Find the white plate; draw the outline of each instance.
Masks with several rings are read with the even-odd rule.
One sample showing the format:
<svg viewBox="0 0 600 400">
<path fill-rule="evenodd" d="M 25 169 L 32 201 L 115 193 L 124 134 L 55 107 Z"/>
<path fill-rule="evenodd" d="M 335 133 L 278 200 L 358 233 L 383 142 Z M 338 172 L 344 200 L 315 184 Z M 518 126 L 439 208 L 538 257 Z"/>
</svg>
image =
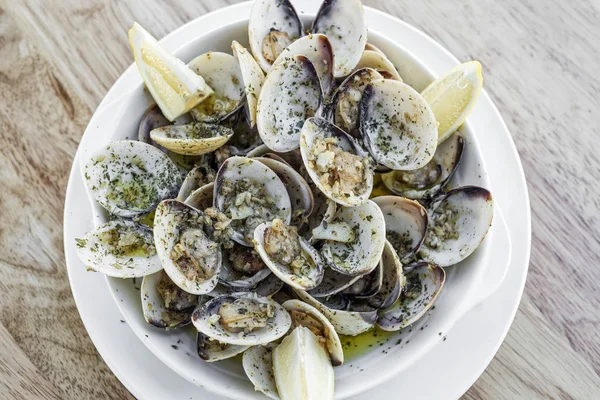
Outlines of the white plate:
<svg viewBox="0 0 600 400">
<path fill-rule="evenodd" d="M 512 232 L 519 231 L 523 237 L 513 238 L 515 262 L 519 261 L 522 280 L 517 286 L 518 290 L 511 300 L 504 304 L 508 317 L 504 323 L 496 327 L 501 336 L 487 359 L 491 359 L 491 355 L 499 345 L 511 321 L 517 306 L 526 273 L 530 234 L 529 211 L 526 189 L 516 153 L 505 127 L 487 96 L 483 95 L 475 111 L 470 118 L 470 122 L 474 127 L 478 126 L 485 127 L 486 137 L 480 139 L 480 146 L 489 167 L 488 171 L 494 187 L 494 194 L 497 202 L 503 208 Z M 439 74 L 456 63 L 454 59 L 421 33 L 401 22 L 385 14 L 372 10 L 367 10 L 368 26 L 376 26 L 378 31 L 386 35 L 403 37 L 403 45 L 426 65 L 433 66 L 434 74 Z M 85 323 L 101 353 L 108 359 L 94 335 L 103 335 L 114 330 L 101 328 L 100 332 L 92 333 L 94 321 L 90 322 L 82 304 L 90 300 L 88 292 L 84 296 L 76 287 L 81 278 L 75 279 L 84 269 L 71 253 L 74 249 L 73 237 L 80 235 L 91 228 L 91 214 L 85 210 L 78 210 L 79 216 L 75 218 L 71 217 L 75 211 L 69 206 L 73 200 L 76 184 L 72 174 L 67 200 L 65 216 L 65 241 L 67 260 L 75 298 Z M 167 48 L 174 50 L 173 44 L 187 43 L 201 32 L 206 32 L 218 26 L 220 18 L 233 15 L 248 16 L 249 4 L 241 4 L 196 20 L 172 33 L 163 42 Z M 141 83 L 136 70 L 129 69 L 117 82 L 104 101 L 109 102 Z M 417 367 L 413 366 L 411 370 L 402 374 L 402 381 L 407 374 L 412 375 Z M 420 366 L 435 353 L 436 349 L 418 364 Z M 502 166 L 502 171 L 497 171 L 497 175 L 493 176 L 495 170 L 494 166 Z M 497 150 L 503 146 L 506 150 L 504 156 Z M 85 281 L 92 276 L 97 280 L 96 274 L 86 274 Z M 98 307 L 94 308 L 94 316 L 98 318 Z M 520 224 L 516 231 L 510 224 Z M 454 337 L 457 328 L 451 332 Z M 507 304 L 514 305 L 509 310 Z M 424 374 L 420 379 L 424 379 L 428 374 Z M 77 195 L 81 196 L 83 192 L 79 191 Z M 143 377 L 137 377 L 144 383 Z M 80 180 L 77 185 L 82 188 Z M 123 356 L 122 351 L 117 356 Z M 114 364 L 107 360 L 110 366 Z M 474 354 L 470 351 L 470 358 Z M 510 185 L 504 185 L 512 181 Z"/>
</svg>

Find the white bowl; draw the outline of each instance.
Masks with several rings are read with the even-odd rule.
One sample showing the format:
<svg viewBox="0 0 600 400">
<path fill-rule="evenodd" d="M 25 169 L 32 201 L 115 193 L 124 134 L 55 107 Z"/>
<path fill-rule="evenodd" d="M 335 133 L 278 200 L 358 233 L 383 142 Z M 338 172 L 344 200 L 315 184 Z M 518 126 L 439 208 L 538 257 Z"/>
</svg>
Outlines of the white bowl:
<svg viewBox="0 0 600 400">
<path fill-rule="evenodd" d="M 496 207 L 493 226 L 479 250 L 461 264 L 447 269 L 447 281 L 433 311 L 388 343 L 336 368 L 336 398 L 345 398 L 366 391 L 408 368 L 436 344 L 462 315 L 491 294 L 501 283 L 510 262 L 510 242 L 502 216 Z M 197 356 L 195 348 L 195 336 L 188 330 L 167 333 L 146 324 L 142 314 L 139 287 L 129 280 L 107 278 L 113 296 L 124 317 L 135 332 L 155 355 L 178 374 L 198 386 L 227 397 L 244 399 L 265 398 L 255 391 L 238 362 L 229 360 L 213 364 L 206 363 Z M 136 139 L 139 120 L 146 109 L 153 101 L 140 84 L 137 88 L 123 95 L 96 112 L 86 130 L 79 149 L 81 166 L 95 150 L 110 142 L 124 138 Z M 206 51 L 230 51 L 230 42 L 235 39 L 247 46 L 247 15 L 232 15 L 228 24 L 182 45 L 174 54 L 186 62 Z M 378 34 L 376 27 L 369 27 L 369 42 L 382 49 L 392 60 L 407 83 L 420 90 L 434 78 L 429 69 L 402 48 L 401 44 Z M 469 184 L 491 188 L 475 135 L 467 123 L 460 129 L 468 144 L 460 167 L 454 179 L 454 186 Z M 95 217 L 95 225 L 106 221 L 106 215 L 102 208 L 90 198 Z M 311 20 L 316 10 L 311 2 L 310 9 L 297 5 L 305 22 Z M 401 337 L 402 345 L 395 345 Z"/>
</svg>

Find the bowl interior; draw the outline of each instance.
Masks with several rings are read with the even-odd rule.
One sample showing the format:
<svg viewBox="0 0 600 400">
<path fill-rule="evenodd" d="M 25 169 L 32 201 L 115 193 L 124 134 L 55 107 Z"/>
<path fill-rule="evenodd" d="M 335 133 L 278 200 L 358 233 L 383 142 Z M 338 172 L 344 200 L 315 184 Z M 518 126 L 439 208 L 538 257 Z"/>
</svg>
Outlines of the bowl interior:
<svg viewBox="0 0 600 400">
<path fill-rule="evenodd" d="M 483 243 L 479 250 L 462 263 L 449 269 L 445 287 L 433 310 L 416 324 L 400 333 L 374 343 L 372 349 L 354 357 L 336 369 L 336 398 L 343 398 L 360 393 L 409 367 L 446 334 L 470 300 L 471 294 L 485 271 L 487 249 L 491 245 L 488 240 Z M 195 332 L 193 328 L 168 333 L 146 324 L 142 314 L 139 287 L 141 280 L 127 280 L 107 278 L 110 289 L 126 321 L 140 338 L 156 356 L 180 375 L 197 385 L 224 396 L 247 399 L 264 398 L 253 387 L 244 374 L 239 358 L 212 364 L 206 363 L 197 356 L 195 348 Z M 198 37 L 174 52 L 179 58 L 186 62 L 207 51 L 231 52 L 230 45 L 234 39 L 247 46 L 247 21 L 238 21 Z M 423 89 L 433 78 L 432 74 L 397 42 L 378 34 L 376 28 L 370 27 L 369 41 L 384 51 L 396 66 L 404 80 L 418 90 Z M 103 143 L 127 138 L 136 140 L 138 123 L 144 111 L 153 101 L 141 85 L 131 92 L 116 117 L 114 136 L 101 139 Z M 461 129 L 467 143 L 461 166 L 454 179 L 454 186 L 469 184 L 491 188 L 474 134 L 466 123 Z M 98 204 L 93 202 L 96 223 L 105 222 L 106 215 Z M 310 23 L 309 17 L 303 16 L 306 23 Z"/>
</svg>

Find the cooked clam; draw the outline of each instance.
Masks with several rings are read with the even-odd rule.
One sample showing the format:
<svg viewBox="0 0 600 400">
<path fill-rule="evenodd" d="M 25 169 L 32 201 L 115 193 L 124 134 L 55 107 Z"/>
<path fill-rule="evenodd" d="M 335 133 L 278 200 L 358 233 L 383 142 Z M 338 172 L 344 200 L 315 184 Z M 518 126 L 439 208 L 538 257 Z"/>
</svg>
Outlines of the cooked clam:
<svg viewBox="0 0 600 400">
<path fill-rule="evenodd" d="M 318 251 L 299 235 L 296 227 L 286 225 L 280 219 L 276 219 L 271 222 L 261 224 L 254 230 L 254 244 L 257 252 L 271 271 L 283 281 L 294 288 L 308 290 L 317 286 L 323 278 L 323 267 L 324 263 Z"/>
<path fill-rule="evenodd" d="M 334 124 L 355 138 L 359 138 L 358 121 L 360 112 L 359 107 L 361 99 L 366 88 L 372 81 L 384 78 L 380 73 L 373 69 L 369 68 L 362 68 L 355 71 L 342 82 L 333 96 L 332 103 L 332 116 Z"/>
<path fill-rule="evenodd" d="M 153 210 L 162 199 L 175 197 L 182 181 L 182 177 L 177 167 L 163 152 L 148 144 L 137 141 L 124 140 L 111 143 L 92 156 L 85 166 L 85 176 L 87 186 L 95 198 L 109 213 L 122 217 L 134 217 Z"/>
<path fill-rule="evenodd" d="M 318 309 L 332 324 L 338 334 L 344 335 L 355 336 L 365 332 L 373 327 L 377 318 L 377 310 L 363 311 L 348 311 L 339 306 L 341 308 L 332 308 L 333 304 L 328 304 L 320 301 L 314 298 L 307 293 L 296 289 L 296 293 L 300 299 Z"/>
<path fill-rule="evenodd" d="M 213 298 L 201 307 L 197 308 L 192 315 L 192 322 L 197 329 L 204 334 L 223 343 L 238 345 L 257 345 L 269 343 L 285 335 L 291 326 L 291 320 L 289 314 L 281 305 L 270 299 L 253 293 L 242 292 Z"/>
<path fill-rule="evenodd" d="M 312 33 L 321 33 L 326 35 L 329 39 L 333 48 L 335 56 L 334 63 L 334 74 L 336 78 L 347 76 L 356 66 L 360 59 L 367 40 L 367 28 L 364 16 L 364 12 L 362 4 L 360 0 L 328 0 L 323 2 L 312 25 Z"/>
<path fill-rule="evenodd" d="M 187 175 L 182 184 L 180 188 L 177 196 L 177 200 L 181 201 L 185 201 L 193 192 L 201 187 L 213 182 L 215 179 L 216 173 L 213 169 L 206 165 L 200 165 L 193 168 Z"/>
<path fill-rule="evenodd" d="M 255 126 L 258 100 L 260 95 L 265 78 L 263 71 L 249 52 L 241 45 L 236 41 L 232 41 L 232 49 L 236 58 L 239 63 L 242 75 L 244 86 L 244 90 L 246 98 L 246 112 L 251 129 Z"/>
<path fill-rule="evenodd" d="M 190 193 L 188 197 L 185 199 L 184 203 L 196 209 L 201 210 L 205 210 L 211 207 L 213 203 L 214 185 L 214 181 L 196 189 Z"/>
<path fill-rule="evenodd" d="M 233 134 L 233 129 L 224 126 L 199 122 L 195 122 L 182 125 L 170 125 L 154 129 L 150 134 L 153 141 L 175 153 L 185 155 L 193 155 L 197 156 L 212 152 L 223 146 L 230 139 Z"/>
<path fill-rule="evenodd" d="M 383 196 L 372 199 L 382 211 L 385 220 L 386 232 L 386 237 L 401 260 L 408 258 L 418 251 L 425 238 L 428 225 L 428 214 L 425 208 L 415 201 L 396 196 Z"/>
<path fill-rule="evenodd" d="M 309 58 L 303 55 L 297 55 L 289 57 L 285 57 L 278 61 L 266 78 L 260 94 L 257 112 L 257 125 L 262 141 L 272 150 L 278 152 L 288 152 L 299 147 L 301 129 L 305 120 L 318 114 L 322 99 L 322 91 L 317 72 Z"/>
<path fill-rule="evenodd" d="M 223 257 L 219 280 L 223 285 L 250 289 L 255 288 L 258 283 L 264 279 L 271 273 L 270 269 L 266 266 L 261 257 L 253 248 L 235 244 L 234 247 L 226 252 Z"/>
<path fill-rule="evenodd" d="M 194 108 L 190 109 L 190 113 L 196 121 L 216 123 L 225 119 L 240 109 L 243 104 L 244 94 L 244 90 L 242 73 L 238 62 L 232 55 L 220 52 L 207 52 L 193 59 L 188 65 L 195 73 L 203 77 L 206 82 L 213 90 L 212 94 Z"/>
<path fill-rule="evenodd" d="M 261 68 L 267 73 L 271 70 L 271 67 L 283 50 L 303 35 L 303 25 L 290 1 L 288 0 L 256 0 L 251 11 L 248 28 L 248 32 L 251 51 Z"/>
<path fill-rule="evenodd" d="M 236 345 L 224 343 L 217 340 L 212 339 L 199 331 L 197 334 L 197 351 L 200 358 L 207 362 L 214 362 L 223 360 L 234 357 L 237 355 L 242 353 L 247 350 L 250 346 L 246 345 Z"/>
<path fill-rule="evenodd" d="M 421 262 L 408 269 L 411 271 L 406 273 L 406 284 L 399 299 L 389 308 L 379 313 L 377 324 L 381 329 L 388 331 L 396 331 L 413 324 L 430 310 L 438 296 L 444 284 L 446 275 L 444 269 L 434 264 L 429 264 L 425 262 Z"/>
<path fill-rule="evenodd" d="M 466 186 L 451 190 L 434 202 L 429 215 L 429 225 L 425 239 L 419 254 L 427 261 L 438 264 L 443 267 L 451 266 L 465 259 L 475 251 L 484 239 L 491 225 L 493 217 L 493 199 L 491 193 L 483 188 L 472 186 Z"/>
<path fill-rule="evenodd" d="M 308 118 L 301 131 L 300 148 L 304 164 L 310 177 L 317 187 L 329 198 L 342 206 L 351 207 L 364 204 L 368 199 L 373 187 L 373 168 L 372 161 L 351 137 L 334 125 L 322 118 Z"/>
<path fill-rule="evenodd" d="M 413 170 L 425 166 L 433 157 L 437 144 L 437 124 L 432 109 L 421 95 L 410 86 L 395 80 L 383 79 L 385 80 L 375 80 L 365 89 L 360 106 L 360 127 L 365 143 L 374 159 L 381 164 L 395 170 Z"/>
<path fill-rule="evenodd" d="M 292 321 L 292 329 L 298 326 L 303 326 L 309 329 L 312 333 L 316 335 L 320 343 L 328 351 L 333 366 L 338 366 L 342 364 L 344 360 L 343 349 L 338 335 L 335 330 L 334 326 L 329 321 L 319 310 L 305 302 L 296 299 L 285 301 L 282 305 L 290 314 Z"/>
<path fill-rule="evenodd" d="M 230 157 L 220 168 L 217 175 L 214 191 L 214 206 L 232 220 L 231 226 L 234 231 L 233 240 L 245 246 L 252 247 L 252 240 L 255 228 L 262 223 L 279 218 L 289 225 L 291 218 L 291 203 L 284 184 L 272 170 L 260 162 L 246 157 Z"/>
<path fill-rule="evenodd" d="M 361 275 L 353 276 L 340 273 L 330 267 L 324 269 L 324 275 L 320 284 L 315 288 L 307 292 L 312 296 L 318 298 L 327 297 L 341 292 L 345 289 L 349 287 L 361 278 Z"/>
<path fill-rule="evenodd" d="M 379 73 L 386 79 L 393 79 L 402 82 L 402 79 L 394 65 L 381 51 L 365 50 L 362 55 L 355 69 L 370 68 L 375 70 Z"/>
<path fill-rule="evenodd" d="M 218 281 L 219 271 L 221 267 L 221 245 L 213 239 L 216 234 L 210 234 L 212 229 L 216 230 L 210 218 L 202 212 L 176 200 L 165 200 L 157 208 L 154 221 L 154 239 L 159 257 L 166 272 L 174 283 L 182 289 L 189 293 L 198 295 L 207 293 L 214 289 Z"/>
<path fill-rule="evenodd" d="M 342 292 L 343 293 L 351 296 L 356 299 L 369 298 L 378 293 L 381 289 L 383 282 L 383 265 L 380 261 L 375 269 L 369 273 L 362 276 Z"/>
<path fill-rule="evenodd" d="M 191 315 L 193 311 L 198 304 L 198 296 L 186 292 L 173 283 L 164 271 L 159 271 L 155 273 L 144 277 L 140 288 L 142 309 L 146 322 L 156 327 L 168 330 L 172 330 L 191 323 Z"/>
<path fill-rule="evenodd" d="M 313 210 L 314 202 L 313 193 L 309 185 L 303 177 L 293 168 L 278 156 L 273 157 L 267 153 L 265 156 L 254 158 L 264 164 L 277 174 L 285 186 L 289 196 L 291 204 L 291 209 L 292 215 L 291 224 L 299 227 L 303 225 Z"/>
<path fill-rule="evenodd" d="M 162 269 L 153 240 L 153 233 L 151 229 L 144 225 L 128 220 L 113 220 L 100 226 L 89 232 L 82 239 L 77 239 L 77 252 L 80 259 L 87 267 L 95 271 L 101 272 L 109 276 L 123 278 L 140 277 L 154 273 Z"/>
<path fill-rule="evenodd" d="M 303 55 L 309 58 L 316 70 L 321 84 L 324 97 L 328 96 L 334 84 L 334 55 L 332 46 L 327 36 L 320 34 L 310 34 L 295 41 L 286 48 L 277 59 L 275 63 L 282 61 L 287 57 L 291 57 L 297 55 Z"/>
<path fill-rule="evenodd" d="M 219 284 L 206 296 L 213 297 L 217 297 L 230 294 L 244 292 L 252 292 L 264 297 L 272 297 L 279 293 L 282 288 L 283 288 L 284 284 L 276 275 L 269 273 L 266 278 L 259 281 L 255 287 L 249 288 L 230 286 Z"/>
<path fill-rule="evenodd" d="M 367 274 L 377 267 L 382 254 L 385 243 L 385 219 L 380 209 L 373 201 L 369 200 L 364 204 L 353 208 L 343 207 L 336 212 L 333 222 L 344 222 L 350 225 L 354 232 L 355 241 L 347 243 L 332 241 L 327 241 L 323 244 L 321 252 L 323 256 L 328 262 L 330 267 L 341 273 L 354 276 Z"/>
<path fill-rule="evenodd" d="M 465 142 L 464 138 L 460 134 L 456 133 L 440 144 L 439 144 L 432 160 L 424 166 L 416 170 L 404 171 L 395 171 L 382 175 L 382 179 L 386 187 L 394 193 L 409 198 L 424 201 L 429 201 L 440 193 L 448 185 L 459 165 L 464 150 Z"/>
</svg>

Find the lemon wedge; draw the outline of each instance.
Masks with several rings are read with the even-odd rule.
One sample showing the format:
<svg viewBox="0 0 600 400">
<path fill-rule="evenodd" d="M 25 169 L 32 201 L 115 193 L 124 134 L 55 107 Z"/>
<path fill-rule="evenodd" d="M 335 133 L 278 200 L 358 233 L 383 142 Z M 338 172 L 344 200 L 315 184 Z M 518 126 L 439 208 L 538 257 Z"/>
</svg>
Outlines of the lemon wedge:
<svg viewBox="0 0 600 400">
<path fill-rule="evenodd" d="M 318 339 L 307 327 L 299 326 L 276 347 L 273 353 L 273 367 L 277 389 L 281 400 L 329 400 L 334 398 L 334 374 L 329 355 L 319 343 Z"/>
<path fill-rule="evenodd" d="M 437 79 L 423 90 L 422 95 L 430 105 L 438 123 L 438 143 L 442 142 L 458 129 L 465 120 L 473 108 L 480 94 L 483 83 L 481 64 L 477 61 L 470 61 L 457 66 L 452 69 Z"/>
<path fill-rule="evenodd" d="M 131 47 L 133 51 L 136 64 L 143 79 L 149 91 L 167 119 L 171 121 L 184 114 L 208 97 L 213 91 L 206 83 L 202 77 L 196 74 L 184 63 L 163 49 L 156 39 L 136 22 L 128 33 Z"/>
</svg>

